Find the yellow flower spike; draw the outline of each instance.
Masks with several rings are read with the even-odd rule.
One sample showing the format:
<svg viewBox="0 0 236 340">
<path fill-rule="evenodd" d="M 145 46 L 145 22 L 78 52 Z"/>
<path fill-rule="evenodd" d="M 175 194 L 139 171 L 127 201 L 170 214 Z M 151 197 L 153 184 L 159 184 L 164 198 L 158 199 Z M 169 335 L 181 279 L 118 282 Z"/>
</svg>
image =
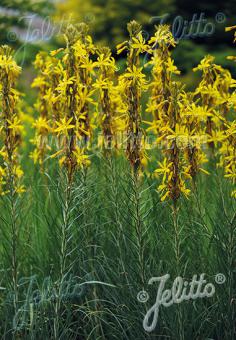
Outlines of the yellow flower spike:
<svg viewBox="0 0 236 340">
<path fill-rule="evenodd" d="M 21 93 L 15 89 L 15 83 L 21 71 L 21 69 L 16 63 L 13 57 L 13 52 L 10 47 L 5 45 L 0 47 L 0 95 L 1 119 L 3 123 L 0 129 L 3 145 L 0 151 L 0 156 L 4 159 L 3 166 L 0 167 L 1 195 L 11 195 L 11 199 L 15 200 L 13 192 L 17 187 L 21 189 L 20 179 L 23 175 L 23 172 L 20 167 L 19 162 L 19 151 L 18 149 L 22 139 L 23 126 L 20 118 L 19 118 L 22 103 L 20 101 Z M 16 192 L 20 194 L 23 189 Z"/>
<path fill-rule="evenodd" d="M 140 66 L 140 54 L 149 48 L 145 44 L 142 34 L 141 26 L 136 21 L 131 21 L 127 26 L 130 38 L 127 44 L 127 49 L 128 53 L 127 60 L 127 67 L 123 75 L 119 76 L 119 84 L 124 102 L 127 108 L 128 117 L 127 118 L 127 144 L 126 153 L 135 174 L 137 174 L 140 168 L 142 156 L 142 130 L 140 125 L 141 123 L 141 100 L 142 92 L 147 89 L 145 76 L 142 71 L 144 70 Z"/>
</svg>

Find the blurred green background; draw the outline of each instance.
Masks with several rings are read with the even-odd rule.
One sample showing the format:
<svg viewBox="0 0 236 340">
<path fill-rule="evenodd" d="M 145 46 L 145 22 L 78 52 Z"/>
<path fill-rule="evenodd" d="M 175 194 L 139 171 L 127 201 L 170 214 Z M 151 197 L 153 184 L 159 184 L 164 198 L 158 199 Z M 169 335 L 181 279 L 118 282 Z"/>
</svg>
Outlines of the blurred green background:
<svg viewBox="0 0 236 340">
<path fill-rule="evenodd" d="M 225 33 L 225 27 L 235 24 L 234 17 L 236 13 L 236 0 L 223 1 L 218 0 L 208 1 L 200 0 L 196 1 L 182 0 L 71 0 L 50 1 L 40 0 L 1 0 L 0 9 L 0 23 L 1 31 L 0 40 L 1 44 L 11 44 L 16 51 L 16 59 L 23 68 L 20 84 L 20 88 L 28 94 L 28 101 L 32 102 L 34 98 L 33 91 L 29 92 L 29 85 L 34 75 L 32 63 L 38 50 L 51 50 L 63 44 L 60 34 L 63 26 L 70 22 L 75 23 L 81 21 L 87 22 L 91 28 L 91 33 L 97 43 L 108 45 L 115 51 L 115 46 L 126 38 L 126 23 L 134 18 L 143 25 L 144 35 L 148 38 L 154 32 L 154 24 L 158 24 L 161 20 L 172 25 L 173 31 L 179 41 L 177 48 L 173 52 L 174 59 L 182 74 L 183 79 L 189 88 L 193 88 L 199 76 L 190 72 L 208 52 L 216 57 L 216 62 L 230 69 L 235 76 L 234 64 L 227 60 L 225 56 L 234 54 L 233 39 L 233 32 Z M 201 23 L 198 22 L 201 16 Z"/>
</svg>

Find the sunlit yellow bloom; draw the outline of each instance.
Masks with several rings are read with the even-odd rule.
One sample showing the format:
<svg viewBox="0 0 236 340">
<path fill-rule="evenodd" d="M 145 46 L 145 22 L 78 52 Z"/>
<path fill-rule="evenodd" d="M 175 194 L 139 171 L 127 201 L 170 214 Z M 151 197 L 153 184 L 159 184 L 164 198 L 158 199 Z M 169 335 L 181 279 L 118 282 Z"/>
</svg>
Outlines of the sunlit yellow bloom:
<svg viewBox="0 0 236 340">
<path fill-rule="evenodd" d="M 21 120 L 17 117 L 15 116 L 12 121 L 7 119 L 7 121 L 9 125 L 8 124 L 8 128 L 13 130 L 14 134 L 15 133 L 22 131 L 23 127 L 22 123 L 21 125 Z"/>
<path fill-rule="evenodd" d="M 89 156 L 85 154 L 84 153 L 84 149 L 80 149 L 77 145 L 76 148 L 73 152 L 74 155 L 76 159 L 77 165 L 79 167 L 86 166 L 90 165 L 91 161 L 90 163 Z"/>
<path fill-rule="evenodd" d="M 35 121 L 37 122 L 33 123 L 33 127 L 35 127 L 39 132 L 50 131 L 51 127 L 50 129 L 49 121 L 44 117 L 41 117 L 41 116 Z"/>
<path fill-rule="evenodd" d="M 66 134 L 64 135 L 68 136 L 68 130 L 72 129 L 76 126 L 72 124 L 71 123 L 73 119 L 74 118 L 69 118 L 68 120 L 65 118 L 61 118 L 59 122 L 56 122 L 56 123 L 58 127 L 53 131 L 55 132 L 59 135 L 62 134 Z"/>
<path fill-rule="evenodd" d="M 35 148 L 30 154 L 29 156 L 33 161 L 34 164 L 37 164 L 40 159 L 40 152 L 39 150 Z"/>
<path fill-rule="evenodd" d="M 174 74 L 178 74 L 176 75 L 180 74 L 180 72 L 174 64 L 174 61 L 170 58 L 169 57 L 166 63 L 167 71 L 168 71 Z"/>
</svg>

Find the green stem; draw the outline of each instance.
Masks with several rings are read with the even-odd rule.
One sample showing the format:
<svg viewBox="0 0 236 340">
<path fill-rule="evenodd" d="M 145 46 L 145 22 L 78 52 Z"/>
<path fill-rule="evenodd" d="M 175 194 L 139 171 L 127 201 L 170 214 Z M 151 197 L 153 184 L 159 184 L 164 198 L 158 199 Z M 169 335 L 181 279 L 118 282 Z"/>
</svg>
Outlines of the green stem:
<svg viewBox="0 0 236 340">
<path fill-rule="evenodd" d="M 60 238 L 61 236 L 60 255 L 60 272 L 58 284 L 58 292 L 55 305 L 55 309 L 54 330 L 54 339 L 57 340 L 59 339 L 59 331 L 60 325 L 59 321 L 61 305 L 61 299 L 63 284 L 64 279 L 66 274 L 68 273 L 66 269 L 67 267 L 67 260 L 68 236 L 69 238 L 68 232 L 70 220 L 70 212 L 71 196 L 72 192 L 71 191 L 72 185 L 71 181 L 68 176 L 66 176 L 65 191 L 64 189 L 65 195 L 65 200 L 63 206 L 63 212 L 62 210 L 63 220 L 61 226 L 61 233 Z"/>
<path fill-rule="evenodd" d="M 173 216 L 174 236 L 174 247 L 176 263 L 176 272 L 177 276 L 180 276 L 181 274 L 180 252 L 180 232 L 178 222 L 178 211 L 177 200 L 173 201 Z M 177 308 L 178 330 L 178 334 L 179 340 L 184 340 L 185 336 L 184 337 L 183 317 L 181 307 L 178 303 Z"/>
<path fill-rule="evenodd" d="M 143 232 L 142 228 L 143 228 L 141 215 L 140 206 L 140 202 L 139 181 L 139 175 L 138 170 L 134 170 L 133 175 L 134 195 L 135 215 L 135 227 L 138 252 L 138 260 L 141 273 L 141 282 L 144 289 L 145 281 L 145 275 L 144 254 Z"/>
</svg>

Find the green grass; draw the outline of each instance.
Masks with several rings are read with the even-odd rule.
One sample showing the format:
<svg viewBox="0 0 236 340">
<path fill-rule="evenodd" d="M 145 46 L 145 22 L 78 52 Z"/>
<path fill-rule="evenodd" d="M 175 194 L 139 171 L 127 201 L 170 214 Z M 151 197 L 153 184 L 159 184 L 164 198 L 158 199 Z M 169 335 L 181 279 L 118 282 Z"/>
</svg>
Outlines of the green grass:
<svg viewBox="0 0 236 340">
<path fill-rule="evenodd" d="M 26 180 L 28 191 L 18 199 L 16 209 L 18 234 L 16 243 L 18 287 L 18 300 L 14 309 L 14 291 L 11 276 L 11 240 L 9 216 L 9 201 L 6 197 L 1 200 L 1 250 L 0 333 L 3 339 L 180 339 L 235 339 L 235 268 L 236 254 L 235 250 L 236 206 L 230 196 L 232 188 L 220 171 L 213 171 L 211 176 L 202 175 L 198 178 L 197 189 L 188 200 L 182 198 L 178 203 L 177 223 L 174 228 L 173 210 L 170 202 L 161 202 L 156 190 L 157 180 L 144 175 L 138 183 L 130 173 L 129 165 L 122 156 L 111 157 L 92 156 L 92 166 L 85 171 L 78 172 L 68 195 L 68 185 L 65 172 L 59 169 L 53 160 L 49 161 L 43 174 L 36 167 L 28 173 Z M 156 329 L 150 333 L 145 332 L 142 325 L 143 318 L 147 311 L 155 302 L 158 285 L 149 286 L 148 282 L 151 277 L 161 276 L 167 273 L 171 275 L 168 288 L 178 274 L 190 281 L 193 274 L 206 273 L 207 281 L 214 283 L 214 274 L 223 273 L 226 277 L 226 281 L 222 286 L 215 284 L 216 290 L 214 297 L 181 302 L 168 308 L 161 307 Z M 142 290 L 147 290 L 151 298 L 145 303 L 138 302 L 137 293 Z"/>
</svg>

